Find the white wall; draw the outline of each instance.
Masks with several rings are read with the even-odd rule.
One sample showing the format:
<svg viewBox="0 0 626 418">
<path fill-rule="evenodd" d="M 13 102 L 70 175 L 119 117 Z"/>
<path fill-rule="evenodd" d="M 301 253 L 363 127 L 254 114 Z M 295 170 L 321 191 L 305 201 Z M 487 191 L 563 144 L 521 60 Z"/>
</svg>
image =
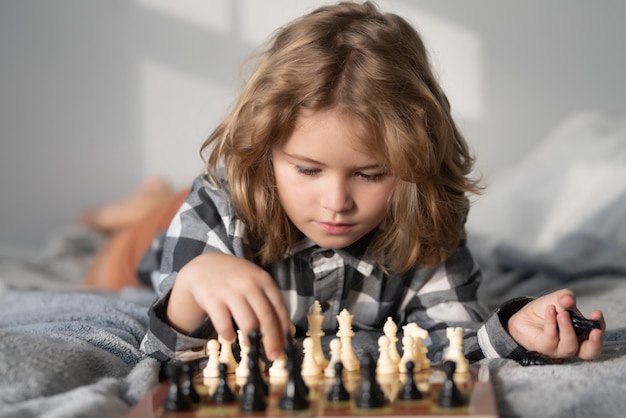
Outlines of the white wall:
<svg viewBox="0 0 626 418">
<path fill-rule="evenodd" d="M 164 174 L 176 185 L 184 185 L 202 168 L 197 149 L 224 113 L 238 92 L 240 64 L 276 27 L 326 1 L 256 0 L 37 0 L 5 1 L 0 4 L 0 242 L 34 247 L 60 226 L 69 224 L 86 207 L 124 196 L 149 174 Z M 478 167 L 489 179 L 521 157 L 567 115 L 582 108 L 624 114 L 626 57 L 620 44 L 626 33 L 622 18 L 626 13 L 626 3 L 615 1 L 590 2 L 585 0 L 519 1 L 489 0 L 386 0 L 379 3 L 406 16 L 418 27 L 430 48 L 459 123 L 478 156 Z"/>
</svg>

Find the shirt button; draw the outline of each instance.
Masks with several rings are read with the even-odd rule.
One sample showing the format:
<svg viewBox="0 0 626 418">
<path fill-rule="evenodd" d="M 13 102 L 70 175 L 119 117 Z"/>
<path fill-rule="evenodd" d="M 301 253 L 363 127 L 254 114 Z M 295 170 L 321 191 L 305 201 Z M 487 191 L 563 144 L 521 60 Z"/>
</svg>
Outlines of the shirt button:
<svg viewBox="0 0 626 418">
<path fill-rule="evenodd" d="M 322 252 L 321 251 L 322 256 L 326 258 L 330 258 L 333 257 L 334 253 L 334 251 L 332 250 L 326 250 Z"/>
</svg>

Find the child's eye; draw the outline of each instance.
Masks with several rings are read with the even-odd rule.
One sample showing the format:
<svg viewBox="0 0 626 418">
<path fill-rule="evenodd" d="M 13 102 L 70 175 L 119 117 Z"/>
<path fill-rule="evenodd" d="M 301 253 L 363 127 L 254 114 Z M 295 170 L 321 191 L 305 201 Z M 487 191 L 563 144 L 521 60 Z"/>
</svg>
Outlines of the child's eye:
<svg viewBox="0 0 626 418">
<path fill-rule="evenodd" d="M 296 168 L 298 172 L 298 173 L 302 174 L 306 176 L 312 176 L 318 174 L 320 171 L 320 169 L 313 168 L 309 168 L 297 166 Z"/>
<path fill-rule="evenodd" d="M 387 174 L 386 172 L 376 173 L 372 174 L 368 173 L 358 172 L 356 175 L 367 181 L 374 182 L 382 180 Z"/>
</svg>

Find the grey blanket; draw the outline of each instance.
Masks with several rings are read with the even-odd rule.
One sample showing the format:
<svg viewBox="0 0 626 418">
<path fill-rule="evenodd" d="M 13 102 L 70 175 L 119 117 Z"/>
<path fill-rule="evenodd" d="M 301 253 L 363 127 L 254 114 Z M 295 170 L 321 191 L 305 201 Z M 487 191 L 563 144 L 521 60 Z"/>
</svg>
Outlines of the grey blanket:
<svg viewBox="0 0 626 418">
<path fill-rule="evenodd" d="M 147 306 L 116 297 L 78 292 L 68 293 L 33 291 L 29 292 L 6 290 L 0 295 L 0 417 L 33 417 L 37 416 L 58 417 L 109 417 L 122 416 L 158 381 L 158 362 L 146 357 L 138 348 L 147 326 Z"/>
</svg>

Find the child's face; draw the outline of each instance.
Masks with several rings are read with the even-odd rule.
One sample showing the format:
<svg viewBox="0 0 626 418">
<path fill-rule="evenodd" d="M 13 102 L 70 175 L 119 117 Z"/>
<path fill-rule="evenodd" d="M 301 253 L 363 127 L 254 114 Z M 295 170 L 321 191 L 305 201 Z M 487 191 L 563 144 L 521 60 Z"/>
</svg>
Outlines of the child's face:
<svg viewBox="0 0 626 418">
<path fill-rule="evenodd" d="M 286 213 L 295 226 L 319 246 L 333 248 L 342 248 L 353 243 L 378 226 L 387 215 L 388 202 L 396 180 L 383 166 L 382 160 L 369 153 L 365 145 L 354 133 L 353 125 L 336 111 L 306 113 L 299 117 L 295 128 L 286 141 L 275 146 L 272 151 L 272 161 L 280 201 Z"/>
</svg>

